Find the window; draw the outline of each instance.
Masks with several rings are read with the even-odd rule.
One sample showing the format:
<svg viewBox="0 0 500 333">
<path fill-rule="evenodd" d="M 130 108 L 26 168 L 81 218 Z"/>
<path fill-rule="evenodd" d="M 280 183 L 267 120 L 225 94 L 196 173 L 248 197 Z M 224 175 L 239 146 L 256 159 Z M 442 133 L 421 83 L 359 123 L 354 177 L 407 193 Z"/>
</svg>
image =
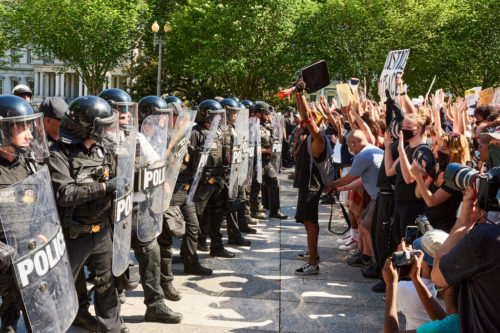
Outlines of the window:
<svg viewBox="0 0 500 333">
<path fill-rule="evenodd" d="M 19 83 L 20 82 L 16 79 L 11 79 L 11 86 L 12 88 L 16 87 Z"/>
<path fill-rule="evenodd" d="M 0 94 L 3 94 L 3 79 L 0 79 Z"/>
<path fill-rule="evenodd" d="M 35 88 L 34 90 L 34 80 L 32 79 L 28 79 L 27 82 L 27 84 L 31 90 L 32 91 L 34 92 Z"/>
<path fill-rule="evenodd" d="M 28 48 L 26 54 L 26 62 L 27 64 L 31 64 L 32 59 L 31 56 L 31 50 L 32 49 Z"/>
</svg>

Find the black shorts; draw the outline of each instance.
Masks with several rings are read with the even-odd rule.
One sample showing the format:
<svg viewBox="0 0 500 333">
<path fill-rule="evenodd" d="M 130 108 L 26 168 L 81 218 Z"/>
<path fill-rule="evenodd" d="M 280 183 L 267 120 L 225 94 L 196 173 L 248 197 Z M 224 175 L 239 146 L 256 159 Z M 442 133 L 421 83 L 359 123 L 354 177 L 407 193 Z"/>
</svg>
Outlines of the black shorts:
<svg viewBox="0 0 500 333">
<path fill-rule="evenodd" d="M 320 199 L 322 192 L 321 190 L 315 191 L 311 191 L 308 189 L 299 189 L 299 192 L 297 206 L 295 217 L 297 223 L 302 223 L 305 221 L 318 222 L 318 208 Z"/>
</svg>

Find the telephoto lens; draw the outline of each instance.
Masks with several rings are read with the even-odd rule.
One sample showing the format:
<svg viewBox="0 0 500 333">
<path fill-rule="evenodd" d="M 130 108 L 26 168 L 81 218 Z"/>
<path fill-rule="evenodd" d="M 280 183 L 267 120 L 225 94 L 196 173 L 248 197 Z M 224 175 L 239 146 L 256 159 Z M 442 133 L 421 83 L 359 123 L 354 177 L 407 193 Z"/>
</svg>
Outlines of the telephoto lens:
<svg viewBox="0 0 500 333">
<path fill-rule="evenodd" d="M 444 173 L 444 179 L 446 186 L 456 190 L 466 191 L 469 185 L 473 185 L 475 187 L 474 181 L 479 173 L 479 171 L 461 164 L 457 163 L 449 163 Z"/>
</svg>

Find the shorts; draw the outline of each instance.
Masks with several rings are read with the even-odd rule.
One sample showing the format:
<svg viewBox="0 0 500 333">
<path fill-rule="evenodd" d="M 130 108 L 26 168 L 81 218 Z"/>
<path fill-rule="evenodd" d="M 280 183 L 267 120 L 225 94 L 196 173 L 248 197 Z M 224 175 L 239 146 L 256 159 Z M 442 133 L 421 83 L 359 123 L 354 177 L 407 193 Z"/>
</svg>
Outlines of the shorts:
<svg viewBox="0 0 500 333">
<path fill-rule="evenodd" d="M 363 213 L 360 218 L 361 220 L 361 224 L 366 230 L 371 231 L 376 205 L 376 200 L 372 199 L 371 200 Z"/>
<path fill-rule="evenodd" d="M 295 217 L 297 223 L 302 223 L 305 221 L 309 221 L 313 222 L 318 223 L 318 209 L 320 198 L 322 194 L 322 190 L 312 191 L 308 190 L 310 189 L 299 189 L 299 192 L 297 206 Z"/>
</svg>

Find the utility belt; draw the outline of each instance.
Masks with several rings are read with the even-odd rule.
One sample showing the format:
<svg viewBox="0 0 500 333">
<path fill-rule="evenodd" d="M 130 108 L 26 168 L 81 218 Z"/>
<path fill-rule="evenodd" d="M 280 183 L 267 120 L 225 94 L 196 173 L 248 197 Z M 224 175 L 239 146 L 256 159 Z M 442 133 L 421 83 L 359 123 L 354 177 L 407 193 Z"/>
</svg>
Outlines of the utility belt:
<svg viewBox="0 0 500 333">
<path fill-rule="evenodd" d="M 63 229 L 65 237 L 69 238 L 70 239 L 74 239 L 78 238 L 80 234 L 89 234 L 101 232 L 105 227 L 105 222 L 98 223 L 94 224 L 82 224 L 78 221 L 72 220 L 69 226 Z"/>
</svg>

